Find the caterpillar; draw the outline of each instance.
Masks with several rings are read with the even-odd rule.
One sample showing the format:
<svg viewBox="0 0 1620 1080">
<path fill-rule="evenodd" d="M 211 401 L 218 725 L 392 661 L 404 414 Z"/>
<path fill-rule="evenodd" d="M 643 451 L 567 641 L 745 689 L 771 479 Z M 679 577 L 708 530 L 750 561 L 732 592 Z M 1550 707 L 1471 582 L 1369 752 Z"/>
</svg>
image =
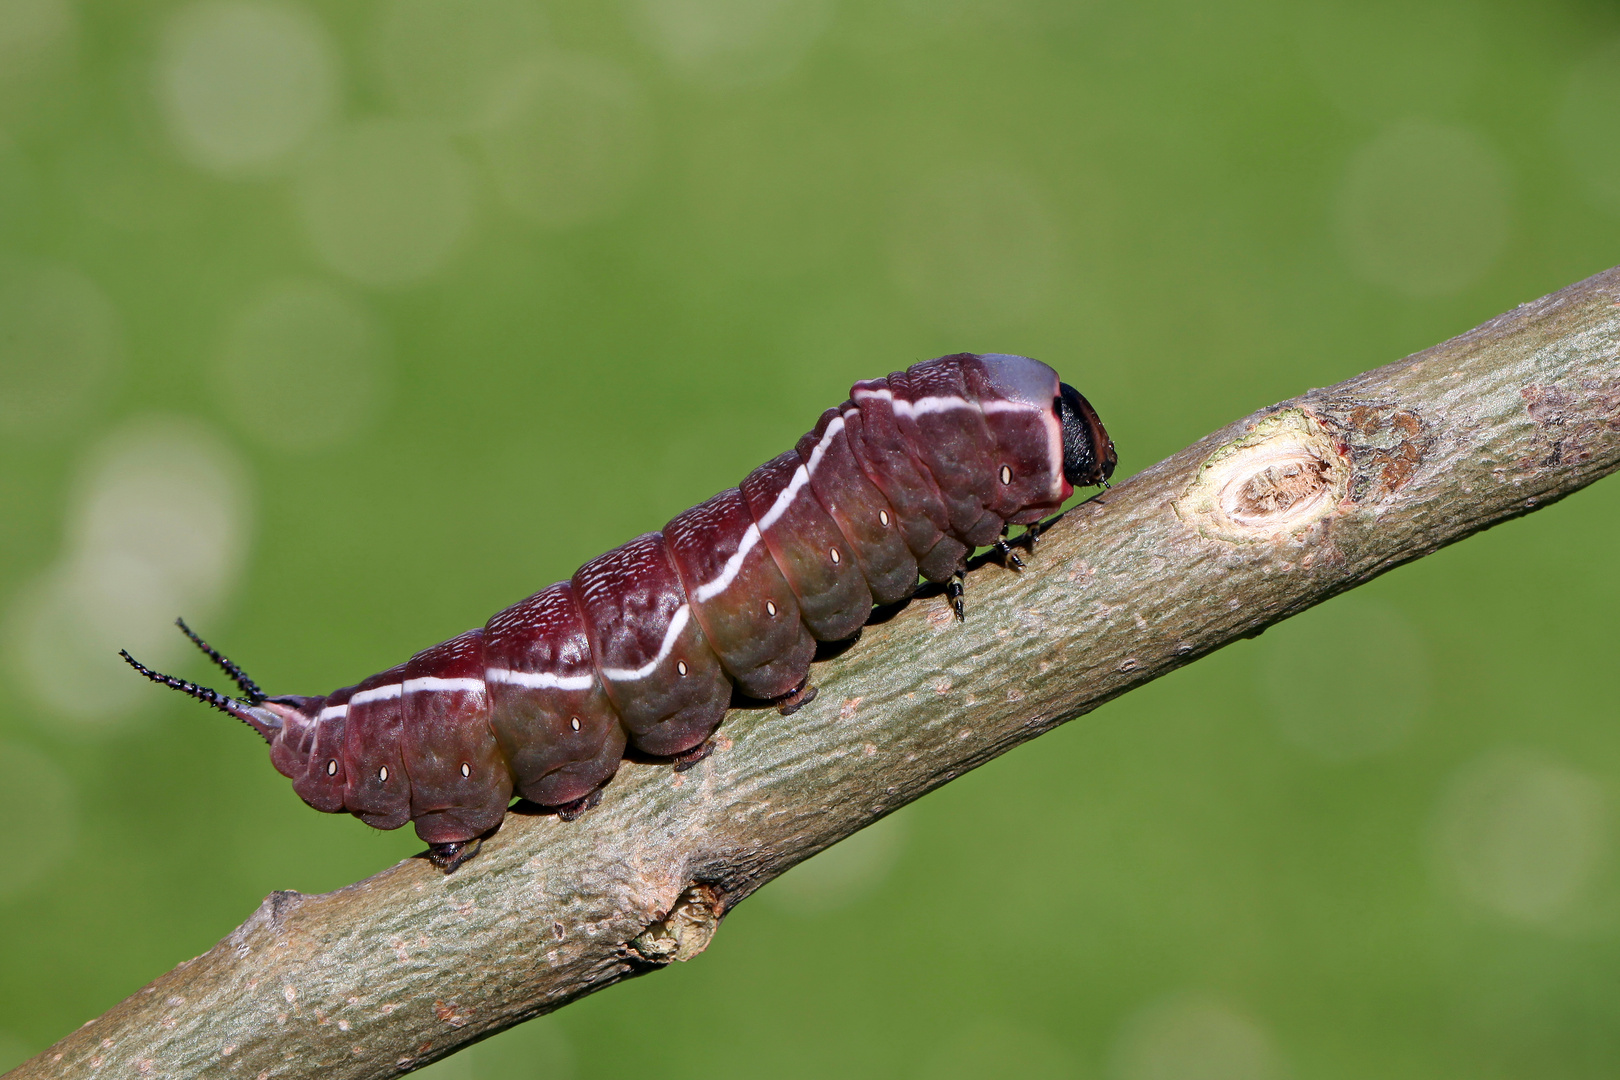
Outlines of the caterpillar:
<svg viewBox="0 0 1620 1080">
<path fill-rule="evenodd" d="M 572 819 L 596 804 L 628 748 L 686 766 L 704 754 L 736 691 L 790 713 L 815 695 L 808 676 L 816 644 L 857 635 L 875 607 L 910 598 L 922 579 L 943 583 L 959 620 L 967 556 L 992 545 L 1015 568 L 1022 565 L 1007 543 L 1010 525 L 1022 525 L 1032 546 L 1040 524 L 1081 485 L 1106 485 L 1118 457 L 1092 405 L 1045 363 L 1019 355 L 963 353 L 933 359 L 880 379 L 855 383 L 843 405 L 828 410 L 796 446 L 667 524 L 584 564 L 573 575 L 497 613 L 487 623 L 420 652 L 404 663 L 323 696 L 268 696 L 239 668 L 178 620 L 179 627 L 237 684 L 239 698 L 149 669 L 122 651 L 136 671 L 243 721 L 269 743 L 271 762 L 309 806 L 327 813 L 347 812 L 379 830 L 413 823 L 435 866 L 450 874 L 499 826 L 514 794 Z"/>
</svg>

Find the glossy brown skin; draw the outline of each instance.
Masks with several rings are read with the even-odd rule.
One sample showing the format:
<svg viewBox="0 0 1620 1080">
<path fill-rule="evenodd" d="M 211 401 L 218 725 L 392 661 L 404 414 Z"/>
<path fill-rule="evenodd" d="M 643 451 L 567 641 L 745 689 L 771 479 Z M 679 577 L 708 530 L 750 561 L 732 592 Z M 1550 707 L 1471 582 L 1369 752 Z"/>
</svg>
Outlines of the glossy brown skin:
<svg viewBox="0 0 1620 1080">
<path fill-rule="evenodd" d="M 148 672 L 248 722 L 271 742 L 272 762 L 316 810 L 350 813 L 384 830 L 412 822 L 448 869 L 477 849 L 474 840 L 499 825 L 512 795 L 577 812 L 612 777 L 627 747 L 664 758 L 695 752 L 719 724 L 736 689 L 756 699 L 802 702 L 816 642 L 852 637 L 877 604 L 909 597 L 921 577 L 940 582 L 959 576 L 972 549 L 1000 542 L 1010 524 L 1030 525 L 1056 511 L 1078 483 L 1103 483 L 1114 467 L 1114 449 L 1090 405 L 1043 364 L 1020 356 L 956 354 L 852 387 L 850 400 L 826 413 L 795 449 L 761 466 L 739 484 L 586 565 L 573 576 L 498 613 L 485 625 L 419 653 L 404 664 L 323 697 L 257 697 L 257 688 L 227 665 L 251 698 L 242 701 Z"/>
</svg>

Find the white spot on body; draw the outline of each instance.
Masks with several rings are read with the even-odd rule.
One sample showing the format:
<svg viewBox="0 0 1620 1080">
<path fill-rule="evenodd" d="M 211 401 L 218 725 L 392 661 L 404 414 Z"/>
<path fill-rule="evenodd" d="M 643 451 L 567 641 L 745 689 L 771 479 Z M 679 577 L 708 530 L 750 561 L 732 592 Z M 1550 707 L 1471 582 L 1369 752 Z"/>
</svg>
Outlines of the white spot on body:
<svg viewBox="0 0 1620 1080">
<path fill-rule="evenodd" d="M 379 781 L 386 782 L 389 777 L 389 771 L 385 765 L 379 769 L 378 776 Z"/>
<path fill-rule="evenodd" d="M 890 516 L 887 511 L 880 510 L 879 517 L 880 522 L 884 527 L 888 527 L 890 524 Z"/>
<path fill-rule="evenodd" d="M 570 719 L 570 724 L 571 730 L 578 732 L 581 728 L 581 722 L 577 716 Z"/>
<path fill-rule="evenodd" d="M 335 758 L 328 761 L 325 772 L 329 776 L 335 776 L 338 769 L 338 764 Z"/>
<path fill-rule="evenodd" d="M 688 667 L 684 661 L 678 661 L 676 666 L 678 674 L 683 677 L 688 674 Z"/>
<path fill-rule="evenodd" d="M 461 764 L 460 769 L 461 775 L 465 778 L 470 777 L 471 772 L 470 765 L 465 762 Z"/>
<path fill-rule="evenodd" d="M 830 560 L 836 565 L 841 562 L 841 556 L 839 550 L 835 547 L 829 549 Z"/>
<path fill-rule="evenodd" d="M 1000 480 L 1003 485 L 1010 485 L 1012 478 L 1012 473 L 1010 469 L 1007 465 L 1002 465 L 999 471 Z"/>
<path fill-rule="evenodd" d="M 776 617 L 778 609 L 774 603 L 775 602 L 767 601 L 765 605 L 766 611 L 769 616 Z"/>
</svg>

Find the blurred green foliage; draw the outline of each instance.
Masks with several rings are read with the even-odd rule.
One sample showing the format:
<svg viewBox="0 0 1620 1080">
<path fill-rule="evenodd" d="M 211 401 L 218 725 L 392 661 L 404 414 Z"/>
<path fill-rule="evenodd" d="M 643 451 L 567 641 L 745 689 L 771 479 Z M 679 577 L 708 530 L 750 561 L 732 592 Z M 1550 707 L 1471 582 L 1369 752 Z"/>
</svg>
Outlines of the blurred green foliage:
<svg viewBox="0 0 1620 1080">
<path fill-rule="evenodd" d="M 1620 260 L 1620 17 L 1610 4 L 1516 0 L 1156 0 L 464 0 L 236 0 L 118 5 L 75 0 L 0 2 L 0 620 L 0 1068 L 33 1053 L 226 933 L 271 889 L 330 890 L 415 852 L 416 840 L 304 808 L 248 733 L 117 668 L 115 643 L 202 677 L 166 623 L 184 613 L 274 692 L 322 692 L 404 659 L 714 492 L 791 444 L 852 382 L 956 349 L 1024 352 L 1048 360 L 1098 404 L 1130 474 L 1234 417 L 1429 345 Z M 582 1002 L 433 1067 L 439 1077 L 846 1076 L 1590 1078 L 1620 1073 L 1620 745 L 1612 680 L 1620 495 L 1612 482 L 1413 565 L 1141 690 L 971 775 L 793 872 L 736 911 L 702 959 Z"/>
</svg>

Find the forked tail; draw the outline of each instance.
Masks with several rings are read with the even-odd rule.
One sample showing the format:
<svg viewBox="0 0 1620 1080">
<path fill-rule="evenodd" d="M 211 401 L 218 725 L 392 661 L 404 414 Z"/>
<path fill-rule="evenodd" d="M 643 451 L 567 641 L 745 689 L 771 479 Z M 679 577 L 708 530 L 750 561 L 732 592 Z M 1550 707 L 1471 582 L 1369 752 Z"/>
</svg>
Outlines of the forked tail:
<svg viewBox="0 0 1620 1080">
<path fill-rule="evenodd" d="M 182 692 L 215 708 L 247 724 L 269 743 L 282 726 L 282 719 L 274 712 L 261 706 L 267 697 L 241 668 L 212 647 L 191 629 L 183 619 L 176 619 L 176 626 L 231 678 L 241 690 L 244 700 L 231 697 L 213 689 L 173 676 L 157 672 L 138 662 L 125 650 L 120 650 L 120 656 L 138 672 L 152 681 Z"/>
</svg>

